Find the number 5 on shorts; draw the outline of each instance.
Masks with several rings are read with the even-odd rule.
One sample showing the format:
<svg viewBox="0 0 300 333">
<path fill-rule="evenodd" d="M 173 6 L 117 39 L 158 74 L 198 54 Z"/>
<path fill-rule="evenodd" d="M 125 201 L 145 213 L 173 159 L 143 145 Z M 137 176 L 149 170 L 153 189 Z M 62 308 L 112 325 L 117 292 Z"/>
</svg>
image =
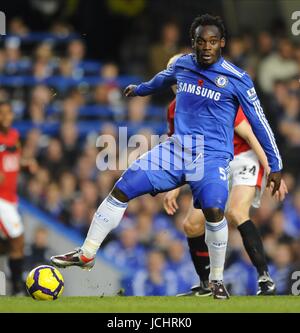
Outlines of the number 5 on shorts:
<svg viewBox="0 0 300 333">
<path fill-rule="evenodd" d="M 220 177 L 220 179 L 226 181 L 227 179 L 227 175 L 225 169 L 221 167 L 219 167 Z"/>
</svg>

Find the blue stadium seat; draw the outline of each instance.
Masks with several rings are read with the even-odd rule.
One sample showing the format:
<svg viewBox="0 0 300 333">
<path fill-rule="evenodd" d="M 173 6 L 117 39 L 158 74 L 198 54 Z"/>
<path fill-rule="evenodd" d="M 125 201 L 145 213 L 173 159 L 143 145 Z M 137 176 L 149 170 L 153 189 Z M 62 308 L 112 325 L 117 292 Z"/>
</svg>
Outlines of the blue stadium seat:
<svg viewBox="0 0 300 333">
<path fill-rule="evenodd" d="M 85 105 L 79 109 L 79 116 L 88 117 L 103 117 L 112 118 L 114 115 L 114 113 L 112 109 L 106 106 L 98 105 Z"/>
<path fill-rule="evenodd" d="M 20 39 L 20 40 L 23 44 L 30 43 L 38 43 L 48 41 L 56 43 L 66 43 L 74 39 L 77 39 L 81 37 L 76 33 L 70 33 L 69 35 L 65 36 L 60 36 L 52 33 L 44 32 L 32 32 L 28 34 L 23 36 L 22 36 L 10 34 L 3 36 L 3 40 L 10 39 L 8 38 L 15 37 Z"/>
<path fill-rule="evenodd" d="M 13 126 L 18 129 L 20 133 L 21 137 L 25 137 L 28 131 L 34 128 L 40 129 L 42 133 L 52 136 L 58 136 L 61 124 L 61 123 L 57 121 L 51 122 L 47 122 L 40 124 L 35 124 L 30 121 L 16 121 Z M 143 129 L 147 129 L 152 130 L 155 134 L 160 135 L 165 134 L 167 130 L 167 125 L 163 122 L 145 122 L 137 124 L 134 124 L 130 122 L 122 121 L 124 122 L 117 122 L 114 124 L 118 127 L 127 127 L 128 136 L 134 135 Z M 88 121 L 77 121 L 77 127 L 80 137 L 83 138 L 87 135 L 93 132 L 100 133 L 102 126 L 107 122 L 98 120 L 92 120 Z"/>
<path fill-rule="evenodd" d="M 48 78 L 39 80 L 32 76 L 26 75 L 0 75 L 0 86 L 12 87 L 31 86 L 39 84 L 44 84 L 49 85 L 53 87 L 59 91 L 63 92 L 68 89 L 74 87 L 78 85 L 85 84 L 90 86 L 94 86 L 105 83 L 110 81 L 105 80 L 98 76 L 87 76 L 79 79 L 69 78 L 61 76 L 52 76 Z M 135 84 L 140 82 L 140 78 L 133 76 L 119 76 L 116 81 L 116 83 L 121 89 L 125 88 L 129 84 Z"/>
</svg>

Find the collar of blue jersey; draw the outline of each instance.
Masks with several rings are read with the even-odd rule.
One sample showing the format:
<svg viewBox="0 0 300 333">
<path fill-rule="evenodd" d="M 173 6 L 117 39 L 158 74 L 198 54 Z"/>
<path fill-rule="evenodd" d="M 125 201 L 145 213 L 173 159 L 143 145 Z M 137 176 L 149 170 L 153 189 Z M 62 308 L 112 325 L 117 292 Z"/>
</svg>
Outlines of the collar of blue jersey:
<svg viewBox="0 0 300 333">
<path fill-rule="evenodd" d="M 196 58 L 196 56 L 193 52 L 192 55 L 192 59 L 195 65 L 202 69 L 213 69 L 221 64 L 224 60 L 224 59 L 221 55 L 219 58 L 216 62 L 206 67 L 201 66 L 197 61 Z"/>
</svg>

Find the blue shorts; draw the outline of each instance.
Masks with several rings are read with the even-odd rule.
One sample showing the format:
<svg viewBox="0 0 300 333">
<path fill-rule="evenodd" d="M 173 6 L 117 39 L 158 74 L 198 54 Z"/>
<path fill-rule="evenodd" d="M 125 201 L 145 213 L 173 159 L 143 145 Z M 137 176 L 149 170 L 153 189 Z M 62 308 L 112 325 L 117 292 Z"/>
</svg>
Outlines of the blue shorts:
<svg viewBox="0 0 300 333">
<path fill-rule="evenodd" d="M 195 208 L 219 208 L 224 211 L 228 196 L 228 187 L 229 159 L 207 155 L 191 156 L 191 160 L 186 165 L 178 152 L 169 148 L 172 143 L 169 140 L 155 147 L 133 163 L 123 174 L 115 186 L 123 192 L 130 199 L 134 198 L 147 193 L 154 195 L 158 193 L 165 192 L 188 183 L 192 192 Z M 170 156 L 165 155 L 167 148 L 171 151 Z"/>
</svg>

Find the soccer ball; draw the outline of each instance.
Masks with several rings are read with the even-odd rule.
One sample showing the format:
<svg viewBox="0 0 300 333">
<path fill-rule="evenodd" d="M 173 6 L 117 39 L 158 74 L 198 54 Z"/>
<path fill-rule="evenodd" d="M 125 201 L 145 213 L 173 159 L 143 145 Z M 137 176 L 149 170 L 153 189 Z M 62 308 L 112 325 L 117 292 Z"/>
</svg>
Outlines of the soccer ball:
<svg viewBox="0 0 300 333">
<path fill-rule="evenodd" d="M 26 288 L 30 296 L 36 300 L 54 300 L 58 298 L 63 292 L 64 286 L 64 282 L 63 277 L 59 271 L 55 267 L 47 265 L 42 265 L 33 269 L 28 275 L 26 281 Z"/>
</svg>

